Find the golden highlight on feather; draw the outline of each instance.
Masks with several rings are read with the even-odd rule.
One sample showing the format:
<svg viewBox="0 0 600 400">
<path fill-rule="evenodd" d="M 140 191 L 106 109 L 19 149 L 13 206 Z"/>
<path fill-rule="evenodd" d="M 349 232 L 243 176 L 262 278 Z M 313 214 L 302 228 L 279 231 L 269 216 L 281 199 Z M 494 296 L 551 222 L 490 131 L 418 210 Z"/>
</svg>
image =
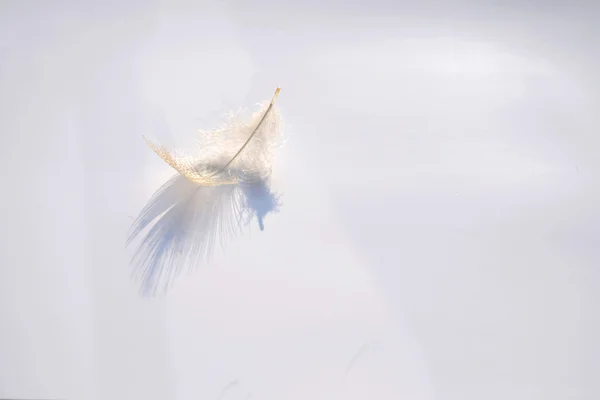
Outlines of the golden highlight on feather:
<svg viewBox="0 0 600 400">
<path fill-rule="evenodd" d="M 163 147 L 159 147 L 146 138 L 144 138 L 149 147 L 168 164 L 178 172 L 192 182 L 204 186 L 216 186 L 226 184 L 234 184 L 239 183 L 239 179 L 220 179 L 216 176 L 214 169 L 211 171 L 206 165 L 198 164 L 195 158 L 184 154 L 176 155 Z"/>
<path fill-rule="evenodd" d="M 273 126 L 278 124 L 278 114 L 273 107 L 281 89 L 277 87 L 272 99 L 264 111 L 262 110 L 253 116 L 251 122 L 244 127 L 243 131 L 254 125 L 254 128 L 246 140 L 240 147 L 238 151 L 233 155 L 225 165 L 218 167 L 218 162 L 201 159 L 204 157 L 194 157 L 179 151 L 174 152 L 167 149 L 163 146 L 158 146 L 144 137 L 144 139 L 148 145 L 157 155 L 178 172 L 193 182 L 201 185 L 214 186 L 226 184 L 237 184 L 241 180 L 232 176 L 223 176 L 223 173 L 230 167 L 235 166 L 235 162 L 251 142 L 253 138 L 259 134 L 265 122 L 271 114 L 275 114 L 275 118 L 267 129 L 278 131 L 278 126 Z M 225 134 L 227 129 L 223 129 L 211 133 L 220 135 Z M 258 115 L 261 115 L 260 119 L 256 122 Z"/>
</svg>

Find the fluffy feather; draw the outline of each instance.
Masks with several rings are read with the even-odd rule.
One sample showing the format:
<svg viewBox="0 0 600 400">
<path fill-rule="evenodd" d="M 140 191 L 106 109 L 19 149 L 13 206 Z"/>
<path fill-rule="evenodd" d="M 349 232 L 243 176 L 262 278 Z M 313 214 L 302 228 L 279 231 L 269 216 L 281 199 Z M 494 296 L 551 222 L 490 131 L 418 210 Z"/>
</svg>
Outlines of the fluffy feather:
<svg viewBox="0 0 600 400">
<path fill-rule="evenodd" d="M 267 214 L 278 210 L 279 198 L 269 189 L 274 148 L 280 143 L 280 116 L 274 105 L 279 89 L 277 89 L 271 102 L 264 104 L 247 122 L 236 116 L 231 116 L 225 125 L 213 131 L 201 132 L 197 139 L 196 151 L 185 151 L 159 146 L 146 139 L 149 147 L 178 173 L 154 194 L 134 222 L 127 241 L 127 247 L 138 237 L 143 235 L 132 259 L 135 277 L 141 281 L 141 289 L 144 294 L 154 294 L 167 291 L 173 282 L 183 271 L 190 272 L 202 262 L 209 261 L 216 244 L 225 245 L 227 240 L 239 233 L 253 217 L 257 217 L 260 230 L 264 229 L 264 219 Z"/>
</svg>

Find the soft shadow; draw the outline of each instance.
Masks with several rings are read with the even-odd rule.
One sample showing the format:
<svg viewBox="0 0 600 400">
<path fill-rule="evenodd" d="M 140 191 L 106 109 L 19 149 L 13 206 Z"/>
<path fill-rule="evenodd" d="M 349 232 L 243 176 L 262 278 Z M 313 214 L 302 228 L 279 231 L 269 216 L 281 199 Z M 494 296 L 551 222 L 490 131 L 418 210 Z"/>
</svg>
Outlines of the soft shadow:
<svg viewBox="0 0 600 400">
<path fill-rule="evenodd" d="M 223 250 L 228 240 L 241 233 L 256 216 L 260 230 L 264 230 L 264 219 L 270 213 L 278 211 L 280 206 L 279 197 L 270 189 L 268 181 L 256 179 L 244 179 L 242 184 L 235 185 L 201 186 L 178 174 L 156 191 L 133 223 L 126 245 L 131 245 L 137 238 L 141 237 L 132 259 L 134 277 L 141 281 L 141 294 L 146 295 L 155 295 L 159 292 L 166 293 L 176 278 L 180 276 L 185 269 L 188 273 L 193 272 L 198 265 L 209 262 L 217 241 Z"/>
</svg>

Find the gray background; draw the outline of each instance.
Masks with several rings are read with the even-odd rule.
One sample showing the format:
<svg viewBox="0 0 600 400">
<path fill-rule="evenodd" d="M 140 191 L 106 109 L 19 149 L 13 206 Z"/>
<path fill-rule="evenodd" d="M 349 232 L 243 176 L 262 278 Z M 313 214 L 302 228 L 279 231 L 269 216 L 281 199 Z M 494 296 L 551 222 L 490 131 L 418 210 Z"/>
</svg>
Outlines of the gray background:
<svg viewBox="0 0 600 400">
<path fill-rule="evenodd" d="M 231 1 L 191 2 L 154 0 L 142 2 L 2 2 L 0 8 L 0 117 L 2 182 L 0 238 L 0 398 L 129 399 L 268 399 L 600 399 L 599 323 L 600 253 L 599 170 L 599 7 L 592 2 L 403 2 Z M 286 123 L 287 143 L 278 156 L 274 185 L 284 193 L 282 212 L 267 219 L 264 233 L 254 228 L 192 277 L 180 280 L 168 299 L 141 299 L 129 277 L 128 254 L 123 248 L 126 230 L 149 196 L 172 172 L 146 146 L 140 136 L 156 133 L 150 120 L 160 114 L 177 136 L 214 123 L 220 112 L 268 99 L 278 84 L 283 88 L 278 101 Z"/>
</svg>

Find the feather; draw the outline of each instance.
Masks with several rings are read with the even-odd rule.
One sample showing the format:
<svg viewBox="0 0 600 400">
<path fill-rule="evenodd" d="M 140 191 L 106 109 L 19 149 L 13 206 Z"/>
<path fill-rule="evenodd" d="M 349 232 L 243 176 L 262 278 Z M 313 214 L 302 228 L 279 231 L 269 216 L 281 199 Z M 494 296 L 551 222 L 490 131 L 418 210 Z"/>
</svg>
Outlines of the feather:
<svg viewBox="0 0 600 400">
<path fill-rule="evenodd" d="M 200 133 L 196 139 L 196 151 L 184 151 L 157 145 L 144 138 L 151 149 L 178 173 L 157 190 L 135 220 L 126 242 L 127 247 L 141 236 L 131 261 L 134 267 L 134 277 L 140 281 L 142 293 L 151 295 L 168 290 L 175 279 L 184 272 L 191 273 L 201 262 L 209 262 L 217 242 L 223 248 L 228 240 L 240 233 L 253 218 L 257 218 L 260 229 L 264 230 L 264 219 L 267 214 L 278 211 L 280 205 L 279 198 L 270 188 L 270 182 L 273 154 L 281 139 L 280 116 L 274 104 L 279 92 L 278 87 L 270 103 L 265 104 L 246 122 L 237 115 L 230 115 L 228 122 L 218 129 Z"/>
</svg>

